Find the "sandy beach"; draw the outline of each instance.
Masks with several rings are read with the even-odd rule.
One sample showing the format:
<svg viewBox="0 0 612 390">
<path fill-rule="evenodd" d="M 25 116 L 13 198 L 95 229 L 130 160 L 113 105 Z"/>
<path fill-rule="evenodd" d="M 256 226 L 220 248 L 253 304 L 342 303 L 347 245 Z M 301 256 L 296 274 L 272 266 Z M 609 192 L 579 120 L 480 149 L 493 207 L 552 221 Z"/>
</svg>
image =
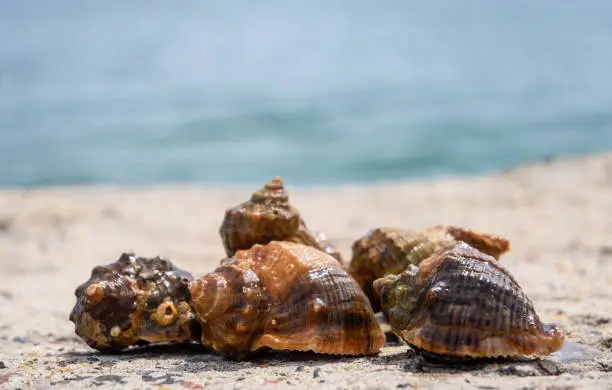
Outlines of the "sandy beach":
<svg viewBox="0 0 612 390">
<path fill-rule="evenodd" d="M 114 262 L 122 252 L 133 251 L 140 256 L 165 256 L 197 276 L 214 269 L 224 254 L 218 231 L 225 208 L 243 202 L 257 187 L 160 186 L 148 188 L 86 187 L 0 190 L 0 388 L 75 388 L 92 387 L 115 388 L 298 388 L 359 389 L 432 388 L 527 389 L 612 388 L 612 153 L 535 164 L 485 176 L 309 189 L 293 187 L 291 177 L 284 177 L 292 201 L 312 229 L 323 230 L 348 260 L 352 242 L 373 227 L 392 226 L 418 229 L 441 223 L 459 225 L 503 235 L 511 241 L 512 251 L 501 258 L 533 301 L 543 321 L 562 323 L 567 335 L 566 348 L 547 359 L 531 362 L 484 362 L 447 366 L 425 361 L 406 346 L 391 341 L 377 357 L 340 358 L 306 353 L 267 353 L 246 362 L 233 363 L 197 346 L 145 348 L 119 355 L 103 355 L 91 349 L 76 336 L 68 316 L 75 301 L 74 288 L 89 278 L 92 266 Z"/>
</svg>

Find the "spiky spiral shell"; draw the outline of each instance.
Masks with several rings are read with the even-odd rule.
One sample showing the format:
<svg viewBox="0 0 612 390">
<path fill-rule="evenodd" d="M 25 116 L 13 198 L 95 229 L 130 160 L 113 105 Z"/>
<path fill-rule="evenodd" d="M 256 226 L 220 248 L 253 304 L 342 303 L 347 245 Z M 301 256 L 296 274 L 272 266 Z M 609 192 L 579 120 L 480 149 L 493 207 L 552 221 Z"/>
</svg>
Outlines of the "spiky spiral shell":
<svg viewBox="0 0 612 390">
<path fill-rule="evenodd" d="M 90 347 L 103 351 L 117 351 L 132 345 L 144 343 L 198 340 L 200 336 L 199 325 L 189 304 L 187 282 L 193 278 L 189 273 L 178 268 L 168 260 L 157 257 L 153 258 L 136 257 L 133 253 L 123 253 L 115 263 L 94 267 L 90 279 L 75 289 L 77 301 L 70 315 L 70 320 L 75 323 L 75 331 Z"/>
<path fill-rule="evenodd" d="M 380 307 L 380 299 L 372 287 L 372 282 L 377 279 L 389 274 L 398 274 L 404 270 L 410 265 L 417 265 L 423 260 L 434 253 L 454 246 L 457 241 L 461 241 L 497 258 L 509 249 L 509 242 L 504 238 L 490 234 L 481 233 L 460 227 L 439 225 L 422 231 L 411 231 L 394 228 L 381 228 L 373 229 L 364 236 L 354 242 L 352 248 L 353 255 L 349 267 L 349 272 L 358 282 L 370 299 L 374 310 L 378 311 Z"/>
<path fill-rule="evenodd" d="M 378 353 L 384 344 L 384 337 L 367 298 L 359 287 L 334 258 L 313 247 L 298 243 L 274 241 L 264 245 L 255 245 L 251 249 L 238 251 L 234 258 L 226 259 L 215 271 L 189 283 L 193 306 L 202 325 L 202 343 L 223 355 L 236 360 L 244 359 L 253 351 L 263 348 L 282 350 L 311 351 L 318 353 L 348 355 L 366 355 Z"/>
<path fill-rule="evenodd" d="M 312 246 L 325 251 L 335 257 L 338 261 L 343 262 L 339 252 L 332 246 L 330 242 L 309 231 L 299 213 L 289 202 L 289 196 L 280 177 L 275 177 L 261 189 L 253 193 L 249 200 L 234 207 L 226 210 L 224 219 L 219 230 L 227 255 L 231 257 L 238 250 L 250 249 L 254 244 L 264 244 L 274 241 L 289 241 Z"/>
<path fill-rule="evenodd" d="M 461 359 L 468 358 L 528 356 L 547 355 L 561 348 L 564 341 L 564 334 L 559 326 L 552 324 L 543 324 L 537 314 L 532 303 L 508 270 L 491 256 L 485 254 L 461 242 L 450 249 L 437 253 L 420 263 L 419 267 L 411 266 L 400 275 L 390 275 L 374 281 L 374 287 L 381 296 L 382 307 L 394 332 L 415 348 L 444 357 Z"/>
</svg>

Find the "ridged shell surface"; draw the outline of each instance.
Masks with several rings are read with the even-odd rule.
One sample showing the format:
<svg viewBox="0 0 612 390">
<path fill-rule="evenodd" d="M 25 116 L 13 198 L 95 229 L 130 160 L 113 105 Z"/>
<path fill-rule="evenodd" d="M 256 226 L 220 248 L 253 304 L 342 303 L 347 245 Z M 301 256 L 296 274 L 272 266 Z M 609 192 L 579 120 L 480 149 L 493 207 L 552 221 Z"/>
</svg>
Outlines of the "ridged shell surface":
<svg viewBox="0 0 612 390">
<path fill-rule="evenodd" d="M 200 327 L 189 304 L 187 282 L 193 278 L 190 274 L 176 267 L 168 260 L 157 257 L 153 258 L 136 257 L 133 253 L 123 253 L 116 262 L 103 266 L 98 266 L 93 269 L 90 279 L 78 287 L 75 292 L 77 301 L 70 315 L 70 320 L 75 323 L 75 331 L 90 347 L 103 351 L 117 351 L 135 344 L 197 340 L 200 336 Z"/>
<path fill-rule="evenodd" d="M 368 355 L 378 353 L 384 344 L 384 337 L 367 298 L 359 287 L 334 258 L 313 247 L 297 243 L 276 241 L 263 245 L 256 245 L 249 250 L 238 251 L 234 258 L 227 259 L 213 272 L 191 282 L 188 286 L 192 296 L 192 304 L 202 325 L 202 343 L 223 355 L 238 360 L 246 358 L 251 352 L 263 348 L 280 350 L 313 351 L 317 353 L 345 355 Z"/>
<path fill-rule="evenodd" d="M 534 356 L 547 355 L 561 348 L 564 341 L 564 334 L 559 326 L 552 324 L 543 324 L 537 314 L 532 303 L 506 268 L 493 258 L 463 243 L 457 243 L 453 248 L 433 255 L 420 263 L 419 267 L 411 266 L 400 275 L 390 275 L 375 281 L 374 286 L 381 297 L 382 307 L 394 332 L 415 348 L 440 356 L 457 359 L 495 357 Z"/>
<path fill-rule="evenodd" d="M 370 299 L 374 310 L 378 311 L 380 307 L 379 297 L 372 288 L 372 281 L 386 275 L 400 273 L 410 265 L 416 265 L 436 252 L 453 247 L 457 241 L 463 241 L 480 250 L 497 258 L 509 249 L 509 242 L 504 238 L 490 234 L 476 232 L 466 228 L 440 225 L 421 231 L 411 231 L 395 228 L 378 228 L 370 231 L 364 236 L 353 243 L 352 250 L 353 254 L 349 267 L 349 272 L 358 282 Z"/>
<path fill-rule="evenodd" d="M 256 244 L 264 244 L 274 241 L 290 241 L 316 247 L 335 257 L 338 261 L 343 262 L 340 254 L 327 239 L 309 231 L 299 213 L 289 202 L 289 198 L 282 181 L 279 177 L 275 177 L 261 189 L 252 194 L 249 200 L 234 207 L 226 210 L 224 219 L 219 230 L 227 255 L 232 257 L 237 250 L 249 249 Z"/>
</svg>

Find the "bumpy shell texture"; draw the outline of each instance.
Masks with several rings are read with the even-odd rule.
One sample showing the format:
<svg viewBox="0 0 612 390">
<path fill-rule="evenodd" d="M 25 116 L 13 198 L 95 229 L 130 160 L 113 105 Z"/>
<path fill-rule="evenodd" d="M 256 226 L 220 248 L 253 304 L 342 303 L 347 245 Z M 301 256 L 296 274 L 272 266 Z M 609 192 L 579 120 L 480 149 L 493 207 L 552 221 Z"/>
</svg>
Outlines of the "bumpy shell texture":
<svg viewBox="0 0 612 390">
<path fill-rule="evenodd" d="M 453 247 L 457 241 L 462 241 L 496 258 L 509 249 L 509 242 L 504 238 L 490 234 L 481 233 L 460 227 L 440 225 L 421 231 L 410 231 L 394 228 L 381 228 L 375 229 L 353 243 L 352 249 L 353 253 L 349 268 L 350 273 L 360 285 L 369 297 L 375 312 L 380 309 L 380 300 L 371 285 L 374 280 L 389 274 L 397 274 L 403 271 L 410 265 L 417 265 L 423 260 L 435 253 Z"/>
<path fill-rule="evenodd" d="M 290 241 L 316 247 L 335 257 L 338 261 L 343 262 L 340 254 L 321 233 L 317 235 L 309 231 L 299 213 L 289 202 L 289 197 L 280 178 L 276 177 L 261 189 L 252 194 L 249 200 L 235 207 L 226 210 L 224 219 L 219 230 L 227 255 L 231 257 L 237 251 L 251 248 L 254 244 L 264 244 L 274 241 Z"/>
<path fill-rule="evenodd" d="M 451 359 L 510 357 L 547 355 L 561 348 L 564 341 L 564 334 L 561 328 L 554 324 L 542 324 L 533 305 L 511 274 L 495 259 L 463 243 L 457 243 L 453 248 L 433 255 L 421 263 L 417 269 L 414 265 L 399 275 L 390 275 L 374 281 L 374 287 L 381 296 L 382 307 L 394 332 L 401 336 L 411 346 L 429 353 Z"/>
<path fill-rule="evenodd" d="M 93 269 L 90 279 L 78 287 L 75 292 L 77 301 L 70 315 L 70 320 L 75 323 L 75 331 L 90 347 L 107 352 L 120 350 L 132 345 L 159 342 L 172 342 L 198 340 L 200 336 L 200 327 L 189 304 L 187 282 L 193 278 L 190 274 L 176 267 L 168 260 L 157 257 L 153 258 L 136 257 L 133 253 L 123 253 L 116 262 L 103 266 L 98 266 Z"/>
<path fill-rule="evenodd" d="M 238 360 L 246 358 L 251 352 L 264 348 L 280 350 L 311 351 L 318 353 L 348 355 L 368 355 L 378 353 L 384 344 L 384 337 L 367 298 L 355 282 L 334 258 L 313 247 L 296 243 L 275 241 L 264 245 L 255 245 L 249 250 L 238 251 L 234 258 L 226 259 L 215 271 L 189 283 L 189 290 L 192 296 L 192 304 L 202 325 L 202 343 L 226 357 Z"/>
</svg>

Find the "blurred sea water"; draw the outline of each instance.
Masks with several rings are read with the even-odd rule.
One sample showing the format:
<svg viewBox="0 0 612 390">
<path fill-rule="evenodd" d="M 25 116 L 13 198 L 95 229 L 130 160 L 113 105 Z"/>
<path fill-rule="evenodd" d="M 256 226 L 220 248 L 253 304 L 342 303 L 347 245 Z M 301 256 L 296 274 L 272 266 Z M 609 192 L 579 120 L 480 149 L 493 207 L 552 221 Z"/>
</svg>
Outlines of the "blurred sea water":
<svg viewBox="0 0 612 390">
<path fill-rule="evenodd" d="M 564 1 L 371 2 L 363 1 L 308 2 L 110 1 L 98 2 L 2 0 L 0 8 L 0 187 L 103 183 L 146 184 L 163 182 L 260 183 L 277 174 L 296 186 L 466 174 L 494 171 L 524 162 L 612 149 L 612 2 L 603 0 L 586 2 Z"/>
</svg>

